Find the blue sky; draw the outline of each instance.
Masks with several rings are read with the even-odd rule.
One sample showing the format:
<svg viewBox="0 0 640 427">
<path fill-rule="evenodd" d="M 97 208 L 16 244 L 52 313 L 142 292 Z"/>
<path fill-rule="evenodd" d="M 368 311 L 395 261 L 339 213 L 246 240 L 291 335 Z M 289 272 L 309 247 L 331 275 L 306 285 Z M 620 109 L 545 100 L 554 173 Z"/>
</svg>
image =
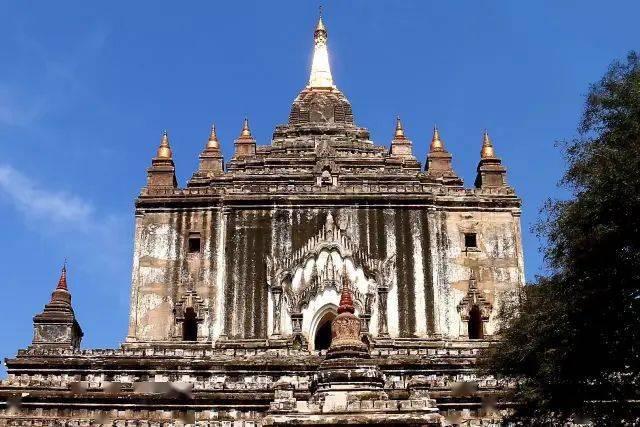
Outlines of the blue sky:
<svg viewBox="0 0 640 427">
<path fill-rule="evenodd" d="M 225 156 L 229 156 L 245 115 L 260 145 L 268 143 L 275 125 L 286 121 L 291 101 L 307 81 L 312 49 L 312 33 L 317 17 L 318 2 L 293 0 L 277 2 L 0 2 L 0 145 L 0 253 L 3 295 L 1 312 L 0 356 L 7 357 L 31 342 L 32 316 L 42 309 L 56 283 L 64 257 L 69 258 L 69 283 L 76 311 L 85 332 L 84 347 L 114 347 L 125 337 L 128 311 L 133 224 L 133 205 L 163 129 L 169 130 L 181 186 L 194 171 L 212 120 L 216 122 Z M 454 167 L 469 186 L 473 183 L 483 129 L 487 127 L 509 173 L 508 178 L 524 201 L 522 221 L 527 279 L 543 271 L 538 239 L 529 231 L 545 198 L 562 195 L 556 184 L 565 165 L 554 142 L 574 136 L 588 84 L 600 78 L 612 60 L 640 47 L 639 2 L 554 1 L 526 2 L 508 1 L 324 1 L 333 77 L 352 103 L 357 123 L 369 128 L 375 142 L 387 145 L 392 137 L 395 116 L 400 114 L 420 160 L 424 159 L 433 124 L 437 123 L 447 147 L 454 154 Z"/>
</svg>

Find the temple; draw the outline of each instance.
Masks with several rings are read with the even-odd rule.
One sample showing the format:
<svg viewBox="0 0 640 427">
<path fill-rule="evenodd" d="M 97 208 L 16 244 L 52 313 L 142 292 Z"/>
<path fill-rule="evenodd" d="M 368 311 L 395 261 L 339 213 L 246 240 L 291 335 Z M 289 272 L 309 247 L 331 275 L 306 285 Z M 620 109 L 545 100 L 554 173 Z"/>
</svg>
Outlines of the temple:
<svg viewBox="0 0 640 427">
<path fill-rule="evenodd" d="M 487 132 L 478 135 L 479 162 L 473 188 L 467 188 L 454 170 L 442 129 L 434 128 L 426 159 L 418 159 L 400 117 L 390 126 L 391 144 L 373 143 L 368 130 L 356 123 L 351 103 L 336 85 L 330 69 L 327 28 L 321 16 L 313 34 L 314 52 L 309 81 L 292 103 L 286 124 L 276 125 L 270 144 L 257 144 L 246 117 L 226 163 L 214 125 L 199 157 L 199 166 L 183 188 L 178 186 L 169 133 L 165 132 L 148 169 L 146 183 L 136 201 L 129 327 L 120 349 L 83 349 L 80 344 L 83 333 L 74 313 L 65 268 L 48 305 L 34 319 L 33 343 L 6 361 L 8 377 L 0 382 L 0 421 L 10 425 L 64 425 L 163 426 L 191 424 L 217 426 L 372 424 L 407 425 L 465 425 L 472 422 L 497 422 L 507 405 L 500 401 L 501 391 L 507 385 L 475 372 L 477 354 L 497 338 L 497 314 L 502 304 L 508 304 L 525 281 L 520 227 L 521 201 L 507 182 L 505 169 Z"/>
</svg>

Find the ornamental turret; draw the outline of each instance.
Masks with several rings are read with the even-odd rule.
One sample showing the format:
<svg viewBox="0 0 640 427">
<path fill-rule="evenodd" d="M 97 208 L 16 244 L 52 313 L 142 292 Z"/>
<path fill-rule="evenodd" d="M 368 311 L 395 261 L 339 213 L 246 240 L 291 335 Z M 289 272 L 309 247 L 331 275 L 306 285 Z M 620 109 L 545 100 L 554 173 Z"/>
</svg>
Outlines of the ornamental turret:
<svg viewBox="0 0 640 427">
<path fill-rule="evenodd" d="M 477 175 L 475 181 L 475 187 L 480 188 L 502 187 L 507 186 L 506 179 L 506 169 L 501 163 L 501 159 L 497 157 L 491 140 L 487 131 L 484 131 L 481 153 L 481 158 L 477 167 Z"/>
<path fill-rule="evenodd" d="M 177 182 L 175 174 L 175 167 L 172 156 L 172 151 L 170 147 L 168 134 L 165 130 L 162 136 L 160 145 L 157 150 L 156 155 L 152 160 L 151 166 L 147 171 L 147 188 L 160 189 L 173 189 L 177 187 Z"/>
<path fill-rule="evenodd" d="M 439 130 L 436 125 L 434 127 L 433 136 L 431 141 L 426 163 L 425 168 L 428 177 L 450 185 L 462 185 L 462 180 L 457 176 L 452 167 L 452 155 L 446 150 L 444 142 L 441 138 Z"/>
<path fill-rule="evenodd" d="M 224 160 L 221 151 L 221 147 L 216 132 L 215 124 L 212 125 L 210 134 L 204 150 L 199 157 L 200 162 L 198 171 L 206 175 L 216 175 L 224 173 Z"/>
<path fill-rule="evenodd" d="M 236 139 L 234 143 L 235 147 L 234 158 L 245 156 L 251 156 L 255 155 L 256 151 L 256 141 L 253 137 L 250 130 L 249 125 L 248 119 L 244 118 L 243 127 L 240 136 Z"/>
<path fill-rule="evenodd" d="M 43 312 L 35 316 L 33 320 L 34 324 L 34 335 L 31 347 L 41 348 L 45 347 L 52 348 L 58 348 L 75 349 L 79 348 L 83 333 L 76 319 L 74 311 L 71 304 L 71 294 L 68 292 L 66 263 L 62 269 L 58 284 L 53 292 L 49 303 L 45 305 Z"/>
<path fill-rule="evenodd" d="M 412 149 L 412 143 L 405 135 L 403 126 L 400 117 L 397 117 L 396 123 L 395 134 L 393 139 L 391 143 L 390 152 L 391 155 L 397 157 L 409 158 L 413 158 Z"/>
</svg>

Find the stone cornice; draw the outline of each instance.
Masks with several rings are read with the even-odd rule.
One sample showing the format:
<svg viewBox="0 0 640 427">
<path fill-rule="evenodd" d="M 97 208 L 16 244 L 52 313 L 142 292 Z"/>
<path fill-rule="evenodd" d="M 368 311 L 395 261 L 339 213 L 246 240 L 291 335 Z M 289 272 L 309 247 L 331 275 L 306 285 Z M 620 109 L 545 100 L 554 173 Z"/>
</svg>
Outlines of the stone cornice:
<svg viewBox="0 0 640 427">
<path fill-rule="evenodd" d="M 355 205 L 365 204 L 369 207 L 376 205 L 383 207 L 404 206 L 427 207 L 450 210 L 462 209 L 466 210 L 470 209 L 520 212 L 521 201 L 511 187 L 483 188 L 472 188 L 450 187 L 424 184 L 406 185 L 397 184 L 389 185 L 363 185 L 328 187 L 321 187 L 310 185 L 253 185 L 249 184 L 243 187 L 232 186 L 226 187 L 193 187 L 182 189 L 145 189 L 136 202 L 136 209 L 152 208 L 157 209 L 181 209 L 193 207 L 210 207 L 236 205 L 272 206 L 277 205 L 293 206 L 298 204 L 306 206 Z"/>
</svg>

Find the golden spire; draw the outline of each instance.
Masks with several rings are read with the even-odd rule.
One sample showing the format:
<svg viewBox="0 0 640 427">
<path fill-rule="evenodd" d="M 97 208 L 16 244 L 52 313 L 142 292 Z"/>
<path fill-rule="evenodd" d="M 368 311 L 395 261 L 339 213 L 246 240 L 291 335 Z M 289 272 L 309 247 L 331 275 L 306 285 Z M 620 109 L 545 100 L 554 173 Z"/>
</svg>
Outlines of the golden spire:
<svg viewBox="0 0 640 427">
<path fill-rule="evenodd" d="M 209 139 L 206 145 L 206 149 L 218 149 L 220 148 L 220 144 L 216 134 L 215 124 L 212 124 L 211 131 L 209 138 Z"/>
<path fill-rule="evenodd" d="M 244 138 L 244 139 L 252 137 L 251 132 L 249 127 L 249 123 L 247 118 L 245 118 L 243 123 L 243 127 L 241 133 L 240 138 Z"/>
<path fill-rule="evenodd" d="M 157 151 L 157 158 L 161 158 L 170 159 L 172 158 L 172 153 L 171 149 L 169 145 L 169 140 L 168 135 L 166 130 L 164 130 L 162 138 L 161 143 Z"/>
<path fill-rule="evenodd" d="M 430 152 L 439 152 L 444 151 L 444 143 L 440 138 L 439 129 L 438 131 L 437 125 L 434 125 L 434 130 L 432 140 L 430 146 Z"/>
<path fill-rule="evenodd" d="M 322 20 L 322 5 L 320 5 L 319 8 L 319 20 L 316 27 L 316 31 L 324 31 L 326 34 L 326 29 Z"/>
<path fill-rule="evenodd" d="M 495 152 L 490 138 L 486 129 L 483 136 L 483 140 L 481 152 L 481 158 L 483 159 L 490 158 L 494 158 L 495 156 Z"/>
<path fill-rule="evenodd" d="M 395 138 L 393 139 L 400 140 L 406 139 L 401 121 L 399 116 L 397 116 L 396 127 L 395 134 Z"/>
<path fill-rule="evenodd" d="M 311 72 L 308 87 L 313 88 L 334 88 L 329 62 L 329 59 L 327 47 L 327 31 L 322 19 L 322 8 L 320 8 L 320 15 L 314 34 L 314 49 Z"/>
</svg>

